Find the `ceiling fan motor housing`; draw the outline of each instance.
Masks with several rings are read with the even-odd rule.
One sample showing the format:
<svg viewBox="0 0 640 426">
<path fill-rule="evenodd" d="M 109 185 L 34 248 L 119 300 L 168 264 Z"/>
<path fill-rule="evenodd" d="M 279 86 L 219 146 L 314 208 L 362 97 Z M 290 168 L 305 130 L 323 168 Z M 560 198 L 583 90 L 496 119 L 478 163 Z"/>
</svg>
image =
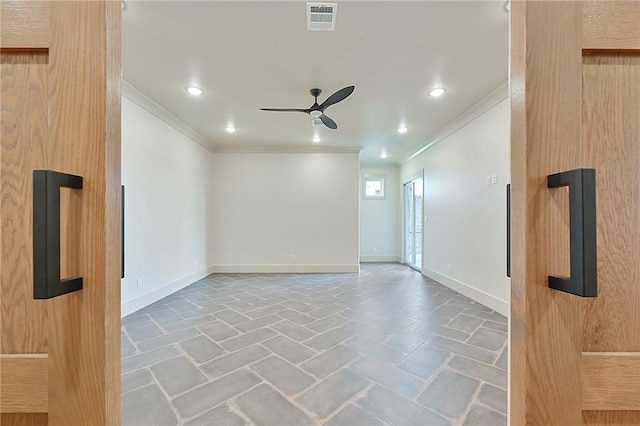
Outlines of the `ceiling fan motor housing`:
<svg viewBox="0 0 640 426">
<path fill-rule="evenodd" d="M 314 104 L 309 112 L 310 115 L 315 118 L 319 118 L 323 113 L 324 108 L 318 108 L 317 98 L 319 97 L 322 92 L 322 90 L 318 88 L 314 88 L 310 90 L 310 94 L 315 98 L 315 100 Z"/>
</svg>

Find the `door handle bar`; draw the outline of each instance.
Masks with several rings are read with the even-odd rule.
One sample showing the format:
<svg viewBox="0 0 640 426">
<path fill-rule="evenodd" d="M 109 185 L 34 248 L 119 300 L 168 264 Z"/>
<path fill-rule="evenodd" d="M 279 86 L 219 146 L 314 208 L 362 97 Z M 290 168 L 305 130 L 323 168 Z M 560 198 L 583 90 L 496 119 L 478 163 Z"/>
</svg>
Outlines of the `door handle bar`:
<svg viewBox="0 0 640 426">
<path fill-rule="evenodd" d="M 548 276 L 548 284 L 550 288 L 584 297 L 597 297 L 597 257 L 596 234 L 596 218 L 595 169 L 576 169 L 568 171 L 547 176 L 547 188 L 569 186 L 570 242 L 570 277 L 558 276 Z"/>
<path fill-rule="evenodd" d="M 67 187 L 77 189 L 83 189 L 83 178 L 79 176 L 61 173 L 49 170 L 33 170 L 33 247 L 34 269 L 34 299 L 48 299 L 83 289 L 83 278 L 79 276 L 61 279 L 60 274 L 61 269 L 60 226 L 60 187 Z"/>
<path fill-rule="evenodd" d="M 511 184 L 507 184 L 506 187 L 506 276 L 510 278 L 511 276 L 511 219 Z"/>
</svg>

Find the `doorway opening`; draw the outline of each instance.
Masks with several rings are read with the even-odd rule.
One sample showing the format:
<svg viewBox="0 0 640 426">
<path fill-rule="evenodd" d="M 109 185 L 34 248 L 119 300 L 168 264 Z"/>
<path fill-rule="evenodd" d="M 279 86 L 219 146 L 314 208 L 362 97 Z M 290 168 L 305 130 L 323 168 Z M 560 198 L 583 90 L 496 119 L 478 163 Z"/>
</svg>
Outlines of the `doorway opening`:
<svg viewBox="0 0 640 426">
<path fill-rule="evenodd" d="M 421 175 L 420 177 L 415 177 L 403 183 L 404 207 L 404 222 L 403 237 L 404 241 L 403 250 L 403 259 L 404 263 L 417 270 L 421 271 L 422 267 L 422 245 L 423 201 L 423 179 Z"/>
</svg>

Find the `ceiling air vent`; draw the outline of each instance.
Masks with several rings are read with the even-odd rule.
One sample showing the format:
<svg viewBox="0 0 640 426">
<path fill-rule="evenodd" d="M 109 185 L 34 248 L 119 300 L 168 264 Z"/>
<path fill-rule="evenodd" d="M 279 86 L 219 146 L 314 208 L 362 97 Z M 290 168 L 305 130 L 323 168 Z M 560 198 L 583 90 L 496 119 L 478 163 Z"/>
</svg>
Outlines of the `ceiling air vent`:
<svg viewBox="0 0 640 426">
<path fill-rule="evenodd" d="M 337 3 L 307 3 L 307 31 L 335 31 L 335 22 L 337 7 Z"/>
</svg>

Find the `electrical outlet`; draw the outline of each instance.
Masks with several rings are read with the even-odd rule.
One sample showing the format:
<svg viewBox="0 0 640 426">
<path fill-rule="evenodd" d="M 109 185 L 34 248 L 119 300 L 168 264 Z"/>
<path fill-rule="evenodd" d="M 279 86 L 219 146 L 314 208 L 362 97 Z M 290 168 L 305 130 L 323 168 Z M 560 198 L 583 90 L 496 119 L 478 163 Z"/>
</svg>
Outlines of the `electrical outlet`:
<svg viewBox="0 0 640 426">
<path fill-rule="evenodd" d="M 137 288 L 141 288 L 142 286 L 143 280 L 141 279 L 137 279 Z"/>
<path fill-rule="evenodd" d="M 494 174 L 493 176 L 492 174 L 491 180 L 492 184 L 497 184 L 498 180 L 497 177 L 498 176 Z"/>
<path fill-rule="evenodd" d="M 291 257 L 291 261 L 295 261 L 296 259 L 296 258 L 295 254 L 292 254 Z"/>
<path fill-rule="evenodd" d="M 448 270 L 449 272 L 452 271 L 452 266 L 450 263 L 448 266 Z"/>
<path fill-rule="evenodd" d="M 486 186 L 490 186 L 491 184 L 491 176 L 486 176 L 485 180 L 485 184 Z"/>
</svg>

